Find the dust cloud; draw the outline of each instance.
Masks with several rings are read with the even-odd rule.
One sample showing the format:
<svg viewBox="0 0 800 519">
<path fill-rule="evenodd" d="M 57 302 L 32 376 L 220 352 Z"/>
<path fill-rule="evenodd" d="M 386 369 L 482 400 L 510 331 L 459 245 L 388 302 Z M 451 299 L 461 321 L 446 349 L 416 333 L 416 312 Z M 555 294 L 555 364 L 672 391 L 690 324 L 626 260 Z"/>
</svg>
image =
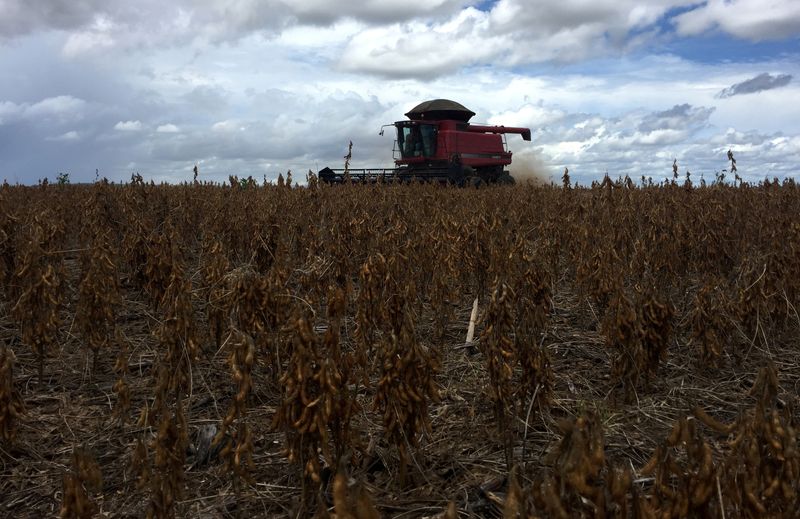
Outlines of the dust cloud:
<svg viewBox="0 0 800 519">
<path fill-rule="evenodd" d="M 555 178 L 555 171 L 548 167 L 538 154 L 530 152 L 518 152 L 513 155 L 512 159 L 512 163 L 508 168 L 510 173 L 514 178 L 518 184 L 528 184 L 541 185 L 548 184 Z"/>
</svg>

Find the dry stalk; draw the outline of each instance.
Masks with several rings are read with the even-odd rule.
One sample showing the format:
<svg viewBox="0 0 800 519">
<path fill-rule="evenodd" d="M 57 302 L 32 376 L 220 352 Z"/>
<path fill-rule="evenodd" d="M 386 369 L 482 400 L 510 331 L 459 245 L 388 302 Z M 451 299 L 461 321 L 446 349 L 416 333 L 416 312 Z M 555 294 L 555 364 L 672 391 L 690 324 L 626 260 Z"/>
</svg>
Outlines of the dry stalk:
<svg viewBox="0 0 800 519">
<path fill-rule="evenodd" d="M 63 495 L 59 513 L 59 517 L 65 519 L 88 519 L 95 516 L 98 510 L 97 506 L 92 502 L 87 491 L 98 492 L 102 489 L 102 476 L 99 466 L 93 456 L 85 448 L 77 447 L 73 450 L 71 470 L 63 477 Z"/>
<path fill-rule="evenodd" d="M 35 218 L 31 238 L 21 253 L 14 276 L 17 284 L 21 287 L 19 298 L 11 312 L 20 324 L 23 343 L 31 346 L 37 356 L 40 383 L 43 382 L 44 364 L 47 351 L 55 346 L 60 321 L 59 314 L 63 294 L 61 285 L 63 276 L 59 265 L 54 265 L 46 255 L 44 248 L 50 243 L 56 231 L 53 227 L 41 223 Z"/>
<path fill-rule="evenodd" d="M 17 427 L 17 422 L 21 419 L 25 409 L 23 401 L 20 394 L 14 386 L 14 376 L 13 372 L 14 364 L 16 359 L 13 350 L 4 344 L 0 350 L 0 439 L 3 445 L 8 445 L 12 443 L 16 435 Z"/>
<path fill-rule="evenodd" d="M 514 388 L 512 382 L 515 362 L 514 339 L 513 335 L 514 325 L 511 300 L 513 296 L 509 287 L 504 283 L 497 281 L 487 308 L 486 325 L 481 337 L 480 346 L 485 356 L 489 380 L 489 393 L 494 406 L 494 414 L 499 434 L 503 441 L 506 465 L 510 471 L 512 465 L 513 435 L 511 418 L 514 414 Z"/>
<path fill-rule="evenodd" d="M 231 438 L 223 447 L 220 454 L 225 461 L 224 470 L 231 475 L 238 502 L 241 498 L 241 484 L 253 482 L 249 473 L 254 469 L 252 435 L 247 420 L 247 405 L 253 382 L 251 374 L 255 363 L 255 346 L 251 337 L 234 328 L 226 342 L 230 348 L 228 360 L 236 390 L 235 394 L 221 427 L 213 441 L 212 446 L 216 447 L 224 440 L 227 433 L 231 430 Z"/>
<path fill-rule="evenodd" d="M 114 406 L 113 415 L 119 420 L 121 424 L 125 424 L 128 420 L 131 408 L 131 397 L 130 388 L 128 382 L 128 349 L 127 342 L 123 336 L 119 328 L 116 328 L 114 336 L 117 347 L 117 355 L 113 369 L 118 378 L 112 388 L 117 398 Z"/>
<path fill-rule="evenodd" d="M 108 348 L 115 325 L 116 308 L 120 302 L 118 279 L 118 272 L 113 258 L 108 234 L 104 232 L 98 232 L 95 236 L 95 240 L 91 248 L 91 254 L 87 257 L 82 280 L 79 287 L 79 296 L 75 320 L 78 329 L 92 353 L 92 374 L 96 372 L 99 352 Z"/>
<path fill-rule="evenodd" d="M 419 437 L 430 430 L 429 402 L 438 402 L 439 394 L 434 382 L 434 376 L 439 370 L 439 361 L 435 353 L 420 344 L 414 332 L 414 325 L 412 316 L 405 305 L 405 301 L 412 293 L 413 288 L 407 285 L 405 296 L 397 293 L 392 300 L 389 314 L 393 316 L 393 329 L 383 341 L 381 356 L 382 360 L 374 407 L 382 416 L 384 435 L 398 451 L 400 460 L 398 482 L 402 488 L 406 483 L 407 467 L 410 455 L 409 449 L 417 446 Z"/>
<path fill-rule="evenodd" d="M 313 510 L 313 501 L 321 483 L 322 466 L 319 454 L 321 452 L 329 463 L 332 459 L 328 441 L 328 425 L 333 409 L 332 395 L 336 392 L 336 382 L 331 378 L 335 375 L 329 371 L 330 365 L 324 362 L 319 353 L 318 339 L 306 318 L 298 316 L 294 321 L 294 330 L 293 351 L 286 370 L 280 379 L 280 384 L 285 388 L 282 400 L 273 420 L 273 428 L 283 431 L 286 437 L 286 454 L 289 462 L 300 466 L 303 485 L 302 505 L 308 510 Z"/>
</svg>

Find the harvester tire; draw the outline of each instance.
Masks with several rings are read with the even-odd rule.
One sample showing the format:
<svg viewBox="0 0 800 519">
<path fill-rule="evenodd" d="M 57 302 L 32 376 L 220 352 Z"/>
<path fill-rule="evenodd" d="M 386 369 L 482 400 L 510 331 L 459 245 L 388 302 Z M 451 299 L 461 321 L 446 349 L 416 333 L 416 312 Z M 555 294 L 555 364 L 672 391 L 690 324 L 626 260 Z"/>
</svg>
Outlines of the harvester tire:
<svg viewBox="0 0 800 519">
<path fill-rule="evenodd" d="M 515 184 L 515 179 L 509 174 L 504 174 L 499 177 L 498 177 L 496 182 L 499 184 L 504 185 L 511 185 Z"/>
<path fill-rule="evenodd" d="M 483 186 L 485 184 L 482 178 L 481 178 L 477 176 L 471 176 L 466 178 L 466 180 L 465 185 L 469 187 L 479 188 Z"/>
</svg>

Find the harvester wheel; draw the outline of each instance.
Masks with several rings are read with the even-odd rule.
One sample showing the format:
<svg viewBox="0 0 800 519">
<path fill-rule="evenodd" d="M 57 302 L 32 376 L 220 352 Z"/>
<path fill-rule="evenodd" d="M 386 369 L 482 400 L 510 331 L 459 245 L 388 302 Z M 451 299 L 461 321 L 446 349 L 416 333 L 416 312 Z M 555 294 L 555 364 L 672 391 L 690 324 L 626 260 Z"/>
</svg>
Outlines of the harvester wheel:
<svg viewBox="0 0 800 519">
<path fill-rule="evenodd" d="M 465 185 L 471 187 L 478 188 L 483 187 L 484 183 L 483 179 L 477 176 L 471 176 L 466 178 L 466 180 Z"/>
<path fill-rule="evenodd" d="M 448 179 L 449 183 L 459 187 L 463 187 L 465 180 L 465 175 L 462 167 L 452 168 L 448 174 Z"/>
<path fill-rule="evenodd" d="M 499 177 L 498 177 L 496 182 L 499 184 L 504 185 L 511 185 L 515 184 L 515 179 L 509 174 L 504 174 Z"/>
</svg>

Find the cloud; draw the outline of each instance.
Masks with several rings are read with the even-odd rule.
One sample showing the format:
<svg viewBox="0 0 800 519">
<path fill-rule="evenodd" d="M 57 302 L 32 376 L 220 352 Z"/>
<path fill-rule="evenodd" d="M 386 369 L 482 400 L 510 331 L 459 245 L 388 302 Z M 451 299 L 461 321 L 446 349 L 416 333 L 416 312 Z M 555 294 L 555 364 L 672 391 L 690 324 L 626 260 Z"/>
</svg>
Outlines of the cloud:
<svg viewBox="0 0 800 519">
<path fill-rule="evenodd" d="M 490 124 L 510 126 L 527 127 L 537 129 L 560 121 L 564 118 L 565 114 L 562 110 L 551 107 L 546 107 L 542 101 L 537 104 L 526 103 L 517 110 L 512 110 L 504 111 L 490 117 L 488 121 Z"/>
<path fill-rule="evenodd" d="M 342 20 L 357 20 L 370 24 L 388 24 L 407 21 L 418 18 L 449 15 L 469 4 L 468 0 L 432 0 L 424 2 L 399 2 L 395 0 L 377 0 L 334 2 L 327 0 L 228 0 L 221 2 L 214 0 L 177 0 L 167 3 L 156 0 L 142 0 L 132 3 L 121 0 L 83 0 L 76 2 L 45 0 L 3 0 L 0 4 L 0 40 L 13 38 L 38 31 L 57 30 L 71 33 L 63 49 L 65 55 L 73 57 L 83 53 L 113 46 L 134 47 L 142 45 L 155 46 L 165 43 L 188 43 L 198 38 L 215 43 L 239 40 L 253 33 L 278 34 L 285 28 L 300 25 L 326 27 Z"/>
<path fill-rule="evenodd" d="M 755 41 L 781 39 L 796 35 L 800 32 L 800 3 L 795 0 L 709 0 L 699 6 L 675 17 L 674 22 L 679 35 L 689 36 L 700 35 L 709 30 L 717 28 L 736 37 Z"/>
<path fill-rule="evenodd" d="M 0 101 L 0 124 L 16 120 L 38 120 L 56 122 L 74 121 L 81 118 L 86 104 L 85 100 L 66 95 L 45 98 L 35 103 L 16 103 L 9 101 Z"/>
<path fill-rule="evenodd" d="M 86 103 L 82 100 L 68 95 L 63 95 L 44 99 L 32 105 L 26 107 L 24 111 L 26 117 L 48 117 L 52 116 L 61 117 L 69 117 L 78 113 L 83 109 Z"/>
<path fill-rule="evenodd" d="M 212 125 L 211 130 L 217 132 L 224 132 L 228 133 L 238 131 L 242 131 L 246 129 L 240 122 L 233 120 L 226 120 L 217 122 Z"/>
<path fill-rule="evenodd" d="M 768 73 L 763 73 L 754 77 L 726 88 L 719 92 L 716 97 L 721 99 L 744 94 L 755 93 L 782 87 L 788 85 L 791 81 L 793 76 L 789 74 L 781 74 L 774 76 Z"/>
<path fill-rule="evenodd" d="M 48 137 L 46 140 L 57 142 L 61 142 L 76 141 L 80 140 L 80 136 L 77 131 L 72 130 L 64 133 L 60 135 L 52 137 Z"/>
<path fill-rule="evenodd" d="M 327 25 L 343 18 L 353 18 L 373 24 L 388 24 L 423 17 L 431 17 L 451 14 L 472 2 L 464 0 L 433 0 L 414 2 L 405 2 L 394 0 L 376 0 L 333 2 L 329 0 L 296 0 L 288 2 L 292 7 L 293 13 L 301 22 L 318 25 Z"/>
<path fill-rule="evenodd" d="M 800 33 L 800 4 L 795 0 L 712 0 L 700 4 L 695 0 L 562 0 L 541 8 L 528 0 L 498 0 L 492 3 L 473 0 L 437 0 L 406 2 L 391 0 L 342 1 L 312 0 L 178 0 L 171 2 L 142 0 L 132 3 L 119 0 L 83 0 L 79 2 L 55 2 L 51 0 L 1 0 L 0 5 L 0 41 L 39 31 L 64 31 L 62 54 L 69 58 L 106 53 L 111 49 L 139 49 L 241 41 L 254 35 L 270 40 L 288 32 L 288 42 L 299 34 L 345 27 L 332 36 L 337 53 L 323 56 L 338 63 L 340 70 L 397 78 L 435 78 L 472 65 L 513 66 L 548 62 L 571 63 L 598 56 L 614 56 L 663 37 L 674 27 L 681 35 L 698 35 L 716 27 L 736 37 L 754 40 L 788 37 Z"/>
<path fill-rule="evenodd" d="M 209 85 L 202 85 L 194 88 L 182 97 L 193 109 L 201 110 L 210 113 L 218 113 L 228 108 L 228 101 L 229 93 L 220 87 Z"/>
<path fill-rule="evenodd" d="M 131 132 L 140 131 L 142 128 L 142 123 L 138 120 L 130 120 L 128 121 L 119 121 L 114 125 L 114 129 L 118 131 L 127 131 Z"/>
<path fill-rule="evenodd" d="M 101 52 L 114 46 L 115 42 L 113 34 L 118 29 L 113 22 L 102 16 L 97 16 L 91 26 L 86 30 L 80 30 L 69 35 L 62 48 L 62 53 L 67 57 L 73 57 L 92 52 Z"/>
<path fill-rule="evenodd" d="M 74 29 L 91 22 L 96 12 L 101 9 L 106 2 L 102 0 L 88 0 L 77 2 L 61 2 L 49 0 L 3 0 L 0 4 L 0 37 L 8 38 L 28 33 L 41 28 L 50 28 L 64 30 Z"/>
<path fill-rule="evenodd" d="M 639 124 L 637 129 L 644 133 L 649 133 L 667 130 L 695 130 L 707 125 L 710 117 L 715 109 L 712 107 L 694 107 L 687 103 L 679 105 L 675 105 L 670 109 L 646 115 Z"/>
<path fill-rule="evenodd" d="M 416 20 L 366 29 L 352 38 L 342 52 L 338 66 L 343 70 L 396 78 L 409 77 L 427 79 L 448 74 L 462 67 L 485 65 L 510 67 L 522 64 L 553 62 L 570 63 L 593 57 L 624 52 L 629 38 L 641 38 L 647 28 L 654 29 L 657 22 L 667 15 L 670 8 L 688 5 L 687 1 L 673 0 L 645 3 L 635 0 L 599 0 L 592 2 L 581 0 L 564 0 L 548 5 L 546 9 L 535 9 L 526 0 L 499 0 L 487 11 L 467 7 L 449 17 L 430 20 Z"/>
<path fill-rule="evenodd" d="M 179 129 L 176 125 L 172 124 L 162 124 L 157 127 L 156 130 L 157 133 L 178 133 Z"/>
</svg>

